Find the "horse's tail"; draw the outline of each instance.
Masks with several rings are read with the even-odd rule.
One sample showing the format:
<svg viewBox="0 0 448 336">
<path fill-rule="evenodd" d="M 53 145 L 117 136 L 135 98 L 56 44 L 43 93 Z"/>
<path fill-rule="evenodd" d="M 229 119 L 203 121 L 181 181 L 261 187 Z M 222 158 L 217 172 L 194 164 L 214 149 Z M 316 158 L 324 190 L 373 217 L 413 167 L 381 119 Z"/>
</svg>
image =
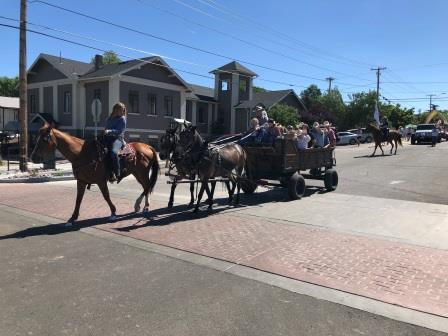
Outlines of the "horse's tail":
<svg viewBox="0 0 448 336">
<path fill-rule="evenodd" d="M 156 153 L 155 149 L 151 148 L 153 152 L 153 159 L 151 167 L 150 181 L 149 186 L 149 193 L 152 193 L 153 190 L 158 178 L 160 168 L 158 160 L 157 151 Z"/>
<path fill-rule="evenodd" d="M 398 138 L 398 144 L 402 147 L 403 147 L 401 137 L 400 135 Z"/>
</svg>

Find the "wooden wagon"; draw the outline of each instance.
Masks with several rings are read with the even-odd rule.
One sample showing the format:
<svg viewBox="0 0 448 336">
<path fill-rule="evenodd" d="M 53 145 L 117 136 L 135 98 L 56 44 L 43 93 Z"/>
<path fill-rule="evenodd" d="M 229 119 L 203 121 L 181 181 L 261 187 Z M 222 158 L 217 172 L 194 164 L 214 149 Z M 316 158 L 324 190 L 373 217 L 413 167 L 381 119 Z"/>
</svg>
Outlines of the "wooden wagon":
<svg viewBox="0 0 448 336">
<path fill-rule="evenodd" d="M 292 139 L 276 139 L 274 146 L 252 145 L 245 145 L 244 148 L 247 154 L 246 178 L 242 180 L 241 185 L 244 192 L 248 194 L 253 193 L 256 189 L 258 185 L 266 185 L 281 186 L 287 189 L 289 197 L 293 200 L 299 199 L 305 194 L 305 181 L 304 177 L 323 180 L 326 189 L 329 191 L 335 190 L 338 184 L 338 176 L 336 170 L 332 168 L 335 164 L 333 153 L 334 148 L 320 148 L 303 150 L 299 150 L 296 145 L 296 141 Z M 300 172 L 309 170 L 309 174 L 305 175 Z M 276 184 L 271 181 L 278 181 Z"/>
</svg>

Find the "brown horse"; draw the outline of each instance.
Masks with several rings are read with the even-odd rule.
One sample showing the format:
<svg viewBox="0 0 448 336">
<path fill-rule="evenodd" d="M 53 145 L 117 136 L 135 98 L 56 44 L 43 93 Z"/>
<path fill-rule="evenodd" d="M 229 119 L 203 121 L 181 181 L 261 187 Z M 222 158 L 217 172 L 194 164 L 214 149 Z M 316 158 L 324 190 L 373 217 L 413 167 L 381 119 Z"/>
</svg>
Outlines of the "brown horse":
<svg viewBox="0 0 448 336">
<path fill-rule="evenodd" d="M 104 155 L 100 149 L 101 145 L 96 141 L 87 141 L 70 135 L 54 128 L 46 122 L 45 124 L 39 131 L 39 135 L 34 149 L 31 155 L 31 160 L 36 163 L 41 162 L 53 152 L 57 149 L 71 162 L 74 175 L 77 181 L 77 192 L 76 203 L 74 211 L 66 226 L 71 226 L 79 216 L 79 210 L 87 185 L 93 184 L 97 184 L 110 208 L 111 212 L 111 220 L 116 220 L 116 208 L 111 201 L 107 184 L 108 178 L 108 172 L 106 167 Z M 124 172 L 120 179 L 132 174 L 143 187 L 143 192 L 137 199 L 134 206 L 135 211 L 138 212 L 144 196 L 145 198 L 145 204 L 144 211 L 148 211 L 149 203 L 149 199 L 148 194 L 152 193 L 158 177 L 159 167 L 157 155 L 155 149 L 150 146 L 143 143 L 134 142 L 127 144 L 135 153 L 135 158 L 131 160 L 129 159 L 125 161 Z"/>
<path fill-rule="evenodd" d="M 381 129 L 380 131 L 379 127 L 373 124 L 368 124 L 366 128 L 367 132 L 373 133 L 372 134 L 375 143 L 375 147 L 374 151 L 371 156 L 375 156 L 376 150 L 378 146 L 382 152 L 382 155 L 384 155 L 384 152 L 382 148 L 382 142 L 384 141 L 387 143 L 391 144 L 390 154 L 392 154 L 394 147 L 394 142 L 395 144 L 395 150 L 394 155 L 396 155 L 397 151 L 398 144 L 402 147 L 401 135 L 398 131 L 392 130 L 389 131 L 386 139 L 383 139 L 383 135 Z"/>
</svg>

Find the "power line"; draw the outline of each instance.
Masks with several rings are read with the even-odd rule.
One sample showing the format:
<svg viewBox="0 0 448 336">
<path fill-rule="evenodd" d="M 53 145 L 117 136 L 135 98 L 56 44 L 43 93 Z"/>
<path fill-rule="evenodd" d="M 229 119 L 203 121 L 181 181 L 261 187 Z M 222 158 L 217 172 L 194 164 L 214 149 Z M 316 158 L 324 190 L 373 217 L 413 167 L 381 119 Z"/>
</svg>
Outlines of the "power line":
<svg viewBox="0 0 448 336">
<path fill-rule="evenodd" d="M 196 21 L 191 20 L 183 16 L 168 10 L 155 5 L 146 1 L 142 0 L 136 0 L 140 3 L 182 20 L 189 23 L 231 38 L 238 41 L 243 43 L 257 48 L 264 51 L 307 65 L 318 69 L 340 74 L 345 75 L 345 77 L 349 77 L 354 78 L 365 81 L 368 81 L 368 79 L 361 78 L 355 75 L 351 75 L 343 72 L 338 71 L 308 62 L 277 51 L 263 46 L 259 44 L 249 41 L 215 28 Z M 296 50 L 303 52 L 304 51 L 288 44 L 282 43 L 279 41 L 267 39 L 266 37 L 262 37 L 267 41 L 284 46 L 291 49 Z M 186 6 L 186 7 L 201 13 L 209 14 L 179 0 L 172 0 L 179 4 Z"/>
<path fill-rule="evenodd" d="M 141 58 L 137 58 L 117 52 L 116 55 L 132 60 L 137 60 L 149 64 L 188 74 L 212 80 L 215 78 L 210 76 L 209 76 L 169 66 L 149 61 Z M 85 44 L 52 35 L 34 30 L 30 29 L 25 30 L 29 32 L 47 37 L 65 42 L 71 44 L 80 46 L 102 52 L 108 51 L 108 50 Z M 285 85 L 291 87 L 306 88 L 306 86 L 273 80 L 261 78 L 257 78 L 257 80 L 270 83 Z M 0 26 L 16 29 L 20 29 L 18 27 L 10 25 L 4 24 L 0 24 Z M 222 73 L 231 73 L 233 72 L 222 70 L 216 70 Z M 19 20 L 8 18 L 5 19 L 16 21 L 20 21 Z M 48 27 L 45 29 L 49 29 L 53 30 L 53 29 Z M 36 25 L 29 22 L 29 24 Z M 4 16 L 0 18 L 5 18 Z M 160 56 L 159 54 L 155 56 Z"/>
<path fill-rule="evenodd" d="M 302 45 L 307 48 L 311 50 L 315 50 L 319 54 L 323 53 L 328 55 L 333 58 L 340 59 L 344 59 L 354 64 L 358 64 L 360 66 L 373 66 L 370 64 L 351 59 L 347 57 L 334 54 L 322 49 L 318 48 L 296 38 L 283 32 L 256 21 L 249 17 L 238 14 L 232 11 L 232 10 L 216 1 L 211 0 L 207 0 L 208 6 L 233 17 L 246 24 L 250 22 L 256 26 L 263 28 L 271 33 L 286 39 Z M 200 3 L 204 3 L 204 1 L 198 0 Z"/>
<path fill-rule="evenodd" d="M 236 58 L 199 48 L 188 45 L 184 43 L 172 40 L 149 33 L 145 32 L 126 26 L 119 24 L 103 19 L 98 18 L 93 16 L 69 9 L 40 0 L 34 0 L 33 3 L 39 3 L 67 12 L 90 19 L 99 22 L 146 36 L 193 50 L 215 56 L 223 58 L 230 60 L 238 61 L 238 62 L 268 70 L 297 77 L 315 80 L 318 81 L 325 81 L 325 79 L 308 76 L 290 72 L 276 68 L 266 66 Z M 351 83 L 346 85 L 352 85 Z"/>
</svg>

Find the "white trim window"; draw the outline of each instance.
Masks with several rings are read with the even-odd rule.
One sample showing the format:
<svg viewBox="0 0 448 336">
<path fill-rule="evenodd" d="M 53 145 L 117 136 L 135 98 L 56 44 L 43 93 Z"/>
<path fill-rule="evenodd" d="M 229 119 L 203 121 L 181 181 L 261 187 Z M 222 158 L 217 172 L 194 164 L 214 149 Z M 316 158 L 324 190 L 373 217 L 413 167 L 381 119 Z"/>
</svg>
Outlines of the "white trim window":
<svg viewBox="0 0 448 336">
<path fill-rule="evenodd" d="M 173 116 L 173 97 L 169 96 L 165 96 L 164 101 L 164 106 L 165 116 L 169 116 L 169 117 Z"/>
<path fill-rule="evenodd" d="M 154 94 L 148 94 L 148 116 L 157 116 L 157 96 Z"/>
<path fill-rule="evenodd" d="M 69 91 L 64 91 L 63 96 L 63 113 L 66 114 L 70 114 L 72 109 L 71 108 L 72 101 L 71 96 L 71 92 Z"/>
<path fill-rule="evenodd" d="M 35 94 L 31 94 L 30 97 L 30 114 L 34 114 L 38 111 L 37 110 L 36 95 Z"/>
<path fill-rule="evenodd" d="M 132 114 L 139 114 L 139 92 L 137 91 L 129 91 L 128 97 L 129 105 L 129 113 Z"/>
</svg>

